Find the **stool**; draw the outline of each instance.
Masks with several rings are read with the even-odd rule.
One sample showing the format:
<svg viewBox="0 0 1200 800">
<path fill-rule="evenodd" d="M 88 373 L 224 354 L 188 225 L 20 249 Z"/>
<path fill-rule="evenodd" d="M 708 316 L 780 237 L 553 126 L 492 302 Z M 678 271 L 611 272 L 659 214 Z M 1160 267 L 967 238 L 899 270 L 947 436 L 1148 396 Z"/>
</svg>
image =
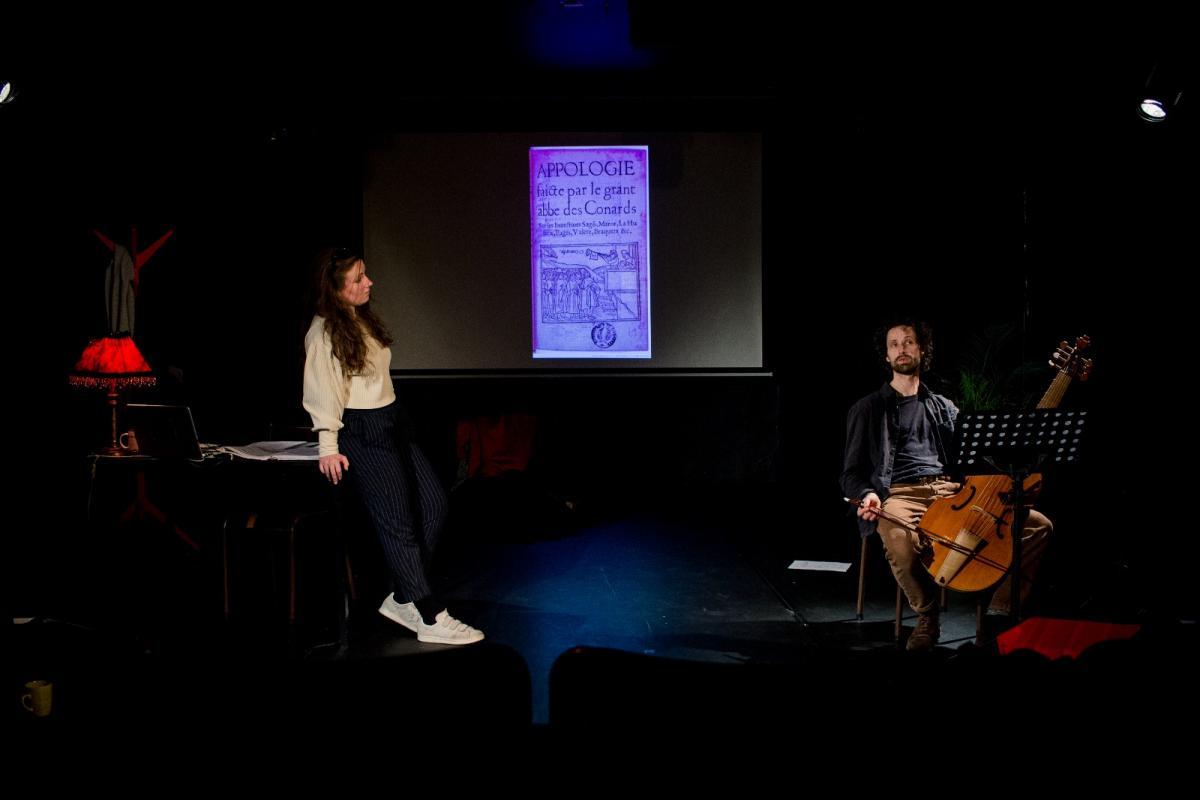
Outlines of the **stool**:
<svg viewBox="0 0 1200 800">
<path fill-rule="evenodd" d="M 869 537 L 861 537 L 861 543 L 858 576 L 856 610 L 856 619 L 861 622 L 864 616 L 865 596 L 865 579 L 868 554 L 868 545 Z M 902 634 L 902 626 L 904 595 L 898 583 L 896 588 L 895 607 L 894 638 L 898 643 Z M 946 587 L 941 587 L 940 605 L 942 612 L 948 608 L 948 597 Z M 977 611 L 977 639 L 982 628 L 983 605 L 979 604 Z"/>
<path fill-rule="evenodd" d="M 258 511 L 245 514 L 245 523 L 240 525 L 233 524 L 235 517 L 227 517 L 222 527 L 222 564 L 224 616 L 227 622 L 232 618 L 234 609 L 233 571 L 234 563 L 233 536 L 240 531 L 244 536 L 248 531 L 278 532 L 284 534 L 286 543 L 288 618 L 288 626 L 295 626 L 298 618 L 297 605 L 297 535 L 301 528 L 322 520 L 332 520 L 334 536 L 340 535 L 336 512 L 332 509 L 287 515 L 276 521 L 263 525 Z M 349 554 L 342 550 L 342 558 L 346 581 L 346 589 L 352 602 L 358 600 Z"/>
</svg>

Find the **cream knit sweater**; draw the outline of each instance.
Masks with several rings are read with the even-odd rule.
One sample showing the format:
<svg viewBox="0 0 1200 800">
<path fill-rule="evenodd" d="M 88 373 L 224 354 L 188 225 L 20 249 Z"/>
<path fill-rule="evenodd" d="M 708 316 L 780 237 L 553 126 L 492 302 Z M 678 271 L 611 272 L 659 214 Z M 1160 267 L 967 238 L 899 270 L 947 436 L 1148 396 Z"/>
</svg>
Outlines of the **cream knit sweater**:
<svg viewBox="0 0 1200 800">
<path fill-rule="evenodd" d="M 343 427 L 342 413 L 345 408 L 370 409 L 385 407 L 396 400 L 390 374 L 391 350 L 383 347 L 371 335 L 367 335 L 368 354 L 366 367 L 363 374 L 351 376 L 348 382 L 344 379 L 340 362 L 333 356 L 331 342 L 325 331 L 325 319 L 315 315 L 305 338 L 306 359 L 303 380 L 303 405 L 313 418 L 313 430 L 319 433 L 319 455 L 324 456 L 338 453 L 338 431 Z"/>
</svg>

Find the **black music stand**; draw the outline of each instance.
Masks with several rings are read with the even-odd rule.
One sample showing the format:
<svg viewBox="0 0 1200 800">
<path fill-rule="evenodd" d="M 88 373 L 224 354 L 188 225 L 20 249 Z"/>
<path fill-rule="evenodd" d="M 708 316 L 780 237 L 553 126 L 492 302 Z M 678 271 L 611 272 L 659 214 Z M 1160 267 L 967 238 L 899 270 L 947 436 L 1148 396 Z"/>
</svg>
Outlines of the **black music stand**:
<svg viewBox="0 0 1200 800">
<path fill-rule="evenodd" d="M 1023 532 L 1028 513 L 1024 500 L 1024 482 L 1033 473 L 1053 464 L 1064 465 L 1078 463 L 1089 412 L 1058 409 L 1047 409 L 1021 413 L 983 412 L 960 414 L 956 423 L 958 446 L 958 465 L 964 474 L 1004 474 L 1013 482 L 1008 504 L 1013 509 L 1013 560 L 1011 569 L 1013 578 L 1011 613 L 1014 619 L 1020 619 L 1020 591 Z"/>
</svg>

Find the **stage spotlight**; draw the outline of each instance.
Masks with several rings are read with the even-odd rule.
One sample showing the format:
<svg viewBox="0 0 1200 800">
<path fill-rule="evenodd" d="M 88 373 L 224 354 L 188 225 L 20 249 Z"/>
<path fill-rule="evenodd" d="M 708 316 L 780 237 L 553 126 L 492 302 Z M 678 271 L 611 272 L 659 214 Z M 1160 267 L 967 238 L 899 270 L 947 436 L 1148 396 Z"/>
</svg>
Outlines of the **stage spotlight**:
<svg viewBox="0 0 1200 800">
<path fill-rule="evenodd" d="M 1165 61 L 1159 61 L 1153 66 L 1147 79 L 1138 104 L 1138 114 L 1145 122 L 1156 123 L 1166 121 L 1176 110 L 1182 98 L 1182 89 L 1170 64 Z"/>
<path fill-rule="evenodd" d="M 1139 105 L 1139 112 L 1143 119 L 1152 122 L 1161 121 L 1167 117 L 1167 112 L 1164 108 L 1162 102 L 1153 98 L 1143 98 Z"/>
<path fill-rule="evenodd" d="M 17 94 L 15 87 L 9 80 L 0 78 L 0 105 L 8 104 L 14 100 Z"/>
</svg>

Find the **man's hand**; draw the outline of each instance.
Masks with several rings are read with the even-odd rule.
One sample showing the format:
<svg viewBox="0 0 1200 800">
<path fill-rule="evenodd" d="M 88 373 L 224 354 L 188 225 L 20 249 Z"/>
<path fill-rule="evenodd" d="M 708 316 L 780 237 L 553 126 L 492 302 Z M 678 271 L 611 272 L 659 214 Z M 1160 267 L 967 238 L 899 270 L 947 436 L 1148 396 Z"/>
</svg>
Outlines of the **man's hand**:
<svg viewBox="0 0 1200 800">
<path fill-rule="evenodd" d="M 857 515 L 861 518 L 868 521 L 875 521 L 878 517 L 878 511 L 883 506 L 879 497 L 875 492 L 870 492 L 861 500 L 861 504 L 857 511 Z"/>
</svg>

